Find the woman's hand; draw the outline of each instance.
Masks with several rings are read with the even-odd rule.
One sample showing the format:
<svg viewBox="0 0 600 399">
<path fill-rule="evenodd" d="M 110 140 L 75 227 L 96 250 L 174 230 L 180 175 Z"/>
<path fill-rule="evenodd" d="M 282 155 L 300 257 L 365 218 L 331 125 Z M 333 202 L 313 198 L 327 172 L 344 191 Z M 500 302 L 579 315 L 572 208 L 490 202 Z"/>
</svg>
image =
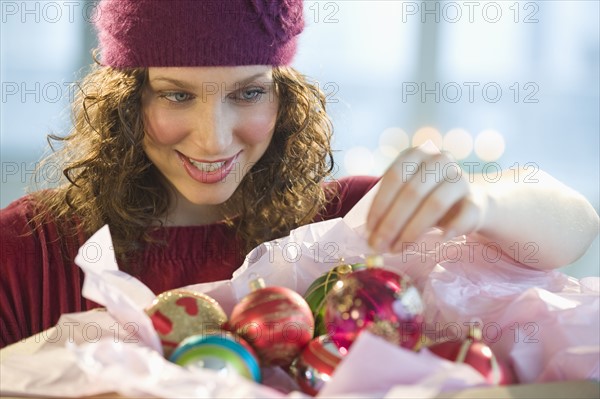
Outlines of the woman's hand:
<svg viewBox="0 0 600 399">
<path fill-rule="evenodd" d="M 430 152 L 421 148 L 411 148 L 400 154 L 382 177 L 381 185 L 372 203 L 367 220 L 367 228 L 370 232 L 369 241 L 370 246 L 380 252 L 401 252 L 405 244 L 414 242 L 431 227 L 438 227 L 445 231 L 444 240 L 459 235 L 475 232 L 483 225 L 487 199 L 483 191 L 478 188 L 462 170 L 458 164 L 446 154 Z"/>
<path fill-rule="evenodd" d="M 551 269 L 567 265 L 582 256 L 598 234 L 600 225 L 598 214 L 586 198 L 539 169 L 535 163 L 534 176 L 526 167 L 521 170 L 501 171 L 496 176 L 470 175 L 465 172 L 447 155 L 419 147 L 410 149 L 400 154 L 383 176 L 367 218 L 367 228 L 370 232 L 369 243 L 373 249 L 379 252 L 400 252 L 419 239 L 422 234 L 432 227 L 439 227 L 445 232 L 444 241 L 455 236 L 474 233 L 477 240 L 498 245 L 505 254 L 528 266 L 540 269 Z M 520 179 L 519 175 L 533 178 Z"/>
</svg>

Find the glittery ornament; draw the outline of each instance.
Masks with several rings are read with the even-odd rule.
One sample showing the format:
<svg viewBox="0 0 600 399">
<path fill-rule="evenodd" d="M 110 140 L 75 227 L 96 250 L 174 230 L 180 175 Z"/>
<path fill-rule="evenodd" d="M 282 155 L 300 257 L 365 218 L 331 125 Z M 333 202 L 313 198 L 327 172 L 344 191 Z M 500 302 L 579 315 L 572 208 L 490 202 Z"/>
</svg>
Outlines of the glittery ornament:
<svg viewBox="0 0 600 399">
<path fill-rule="evenodd" d="M 304 299 L 299 294 L 288 288 L 275 286 L 265 287 L 262 279 L 256 279 L 251 284 L 253 291 L 245 297 L 234 307 L 228 325 L 237 334 L 243 337 L 256 351 L 263 366 L 277 365 L 282 366 L 288 366 L 312 338 L 314 329 L 314 320 L 310 308 Z"/>
<path fill-rule="evenodd" d="M 255 353 L 248 343 L 246 343 L 243 339 L 225 331 L 221 331 L 218 333 L 205 335 L 205 334 L 194 335 L 187 338 L 182 341 L 170 357 L 169 360 L 186 368 L 191 369 L 201 368 L 214 370 L 224 376 L 236 374 L 256 382 L 261 382 L 261 376 L 259 364 Z"/>
<path fill-rule="evenodd" d="M 348 349 L 360 333 L 365 330 L 382 337 L 390 342 L 409 349 L 416 349 L 420 341 L 423 317 L 423 304 L 417 288 L 412 285 L 406 276 L 380 268 L 376 267 L 354 272 L 339 280 L 327 295 L 325 301 L 325 322 L 328 333 L 339 348 Z"/>
<path fill-rule="evenodd" d="M 328 336 L 324 335 L 313 339 L 304 349 L 301 353 L 299 357 L 295 359 L 290 368 L 292 374 L 295 378 L 302 391 L 314 397 L 330 379 L 335 369 L 345 355 L 345 351 L 340 349 L 332 342 Z"/>
<path fill-rule="evenodd" d="M 498 361 L 490 347 L 481 340 L 481 330 L 477 328 L 473 328 L 468 336 L 465 340 L 449 340 L 432 344 L 427 348 L 433 353 L 441 357 L 454 362 L 468 364 L 484 376 L 487 381 L 495 385 L 507 385 L 515 382 L 513 374 L 509 366 Z"/>
<path fill-rule="evenodd" d="M 352 272 L 366 268 L 366 265 L 361 263 L 351 265 L 347 264 L 342 264 L 335 267 L 315 280 L 308 288 L 304 296 L 312 311 L 315 321 L 315 330 L 314 335 L 317 336 L 323 335 L 327 333 L 324 321 L 325 305 L 325 296 L 339 279 L 343 276 L 347 275 Z"/>
<path fill-rule="evenodd" d="M 175 289 L 160 294 L 146 310 L 161 341 L 164 356 L 168 358 L 173 351 L 185 337 L 197 334 L 208 334 L 219 330 L 227 320 L 227 316 L 219 304 L 212 298 L 202 293 L 180 289 Z"/>
</svg>

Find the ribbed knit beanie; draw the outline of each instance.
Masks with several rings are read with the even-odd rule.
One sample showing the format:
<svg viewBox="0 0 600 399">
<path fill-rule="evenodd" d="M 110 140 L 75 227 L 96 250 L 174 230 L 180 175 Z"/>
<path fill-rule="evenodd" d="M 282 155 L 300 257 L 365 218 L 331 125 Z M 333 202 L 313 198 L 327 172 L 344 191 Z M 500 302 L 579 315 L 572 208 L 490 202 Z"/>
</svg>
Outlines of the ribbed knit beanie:
<svg viewBox="0 0 600 399">
<path fill-rule="evenodd" d="M 296 51 L 296 37 L 304 28 L 302 0 L 101 0 L 98 6 L 95 24 L 97 29 L 100 49 L 100 63 L 117 68 L 161 66 L 167 67 L 184 66 L 285 65 L 290 63 Z"/>
</svg>

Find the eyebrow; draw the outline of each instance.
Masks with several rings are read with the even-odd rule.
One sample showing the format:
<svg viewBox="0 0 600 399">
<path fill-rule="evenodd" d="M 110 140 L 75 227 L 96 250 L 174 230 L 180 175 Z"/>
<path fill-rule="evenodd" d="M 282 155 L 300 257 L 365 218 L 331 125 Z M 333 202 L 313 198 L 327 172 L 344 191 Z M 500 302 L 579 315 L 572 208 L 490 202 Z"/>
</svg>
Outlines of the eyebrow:
<svg viewBox="0 0 600 399">
<path fill-rule="evenodd" d="M 165 82 L 170 83 L 182 89 L 190 90 L 195 88 L 194 85 L 184 81 L 176 79 L 163 76 L 159 76 L 151 79 L 152 82 L 161 81 Z M 242 86 L 254 80 L 259 77 L 263 76 L 268 72 L 260 72 L 250 76 L 246 78 L 240 80 L 233 83 L 234 86 Z"/>
</svg>

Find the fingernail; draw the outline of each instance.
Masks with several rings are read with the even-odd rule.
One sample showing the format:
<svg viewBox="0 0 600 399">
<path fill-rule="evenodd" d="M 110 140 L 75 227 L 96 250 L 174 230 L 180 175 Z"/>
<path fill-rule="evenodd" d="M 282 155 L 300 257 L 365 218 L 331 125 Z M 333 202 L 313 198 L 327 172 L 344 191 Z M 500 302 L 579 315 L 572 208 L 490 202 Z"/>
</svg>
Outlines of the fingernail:
<svg viewBox="0 0 600 399">
<path fill-rule="evenodd" d="M 369 246 L 373 249 L 376 250 L 379 243 L 379 239 L 377 238 L 370 238 L 369 242 Z"/>
</svg>

